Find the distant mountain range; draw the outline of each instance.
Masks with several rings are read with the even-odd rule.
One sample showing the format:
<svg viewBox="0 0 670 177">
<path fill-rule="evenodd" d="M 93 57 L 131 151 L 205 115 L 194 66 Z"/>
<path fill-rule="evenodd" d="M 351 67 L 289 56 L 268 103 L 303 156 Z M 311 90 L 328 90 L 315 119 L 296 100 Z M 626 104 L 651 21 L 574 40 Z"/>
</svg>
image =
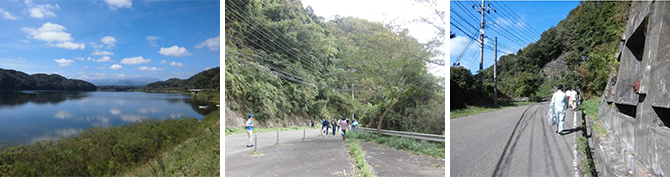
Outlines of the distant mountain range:
<svg viewBox="0 0 670 177">
<path fill-rule="evenodd" d="M 137 78 L 119 79 L 92 79 L 86 80 L 97 86 L 142 86 L 155 82 L 160 81 L 160 79 L 148 77 L 141 77 Z"/>
<path fill-rule="evenodd" d="M 57 74 L 37 74 L 29 75 L 23 72 L 14 70 L 8 70 L 0 68 L 0 90 L 62 90 L 93 91 L 98 90 L 96 86 L 88 82 L 82 80 L 74 79 L 68 79 L 64 77 Z"/>
</svg>

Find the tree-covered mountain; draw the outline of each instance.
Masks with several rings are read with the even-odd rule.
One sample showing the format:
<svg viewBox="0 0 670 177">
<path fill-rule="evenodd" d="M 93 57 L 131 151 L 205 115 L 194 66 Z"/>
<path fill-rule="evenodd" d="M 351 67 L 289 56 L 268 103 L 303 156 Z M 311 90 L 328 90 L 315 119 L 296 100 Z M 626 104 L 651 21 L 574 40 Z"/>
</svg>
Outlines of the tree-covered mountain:
<svg viewBox="0 0 670 177">
<path fill-rule="evenodd" d="M 147 91 L 184 91 L 188 89 L 211 89 L 220 90 L 220 67 L 216 67 L 201 72 L 185 80 L 183 80 L 176 78 L 172 78 L 165 81 L 160 81 L 148 84 L 140 90 Z"/>
<path fill-rule="evenodd" d="M 97 89 L 95 85 L 85 81 L 74 79 L 68 79 L 57 74 L 37 74 L 29 75 L 20 71 L 0 69 L 0 90 L 59 90 L 82 91 L 94 91 Z"/>
<path fill-rule="evenodd" d="M 543 32 L 540 39 L 536 42 L 530 44 L 516 53 L 502 56 L 498 59 L 498 92 L 511 97 L 524 97 L 537 98 L 550 95 L 557 84 L 561 84 L 567 87 L 580 87 L 581 91 L 586 97 L 602 92 L 612 71 L 617 72 L 619 63 L 615 60 L 615 55 L 618 50 L 619 37 L 624 31 L 630 8 L 630 2 L 616 1 L 618 2 L 582 1 L 576 8 L 570 11 L 569 15 L 555 26 Z M 469 72 L 463 72 L 464 68 L 456 67 L 451 68 L 451 79 L 456 82 L 461 89 L 466 91 L 468 95 L 480 95 L 474 99 L 463 100 L 469 104 L 484 103 L 492 103 L 493 77 L 493 65 L 474 75 Z"/>
</svg>

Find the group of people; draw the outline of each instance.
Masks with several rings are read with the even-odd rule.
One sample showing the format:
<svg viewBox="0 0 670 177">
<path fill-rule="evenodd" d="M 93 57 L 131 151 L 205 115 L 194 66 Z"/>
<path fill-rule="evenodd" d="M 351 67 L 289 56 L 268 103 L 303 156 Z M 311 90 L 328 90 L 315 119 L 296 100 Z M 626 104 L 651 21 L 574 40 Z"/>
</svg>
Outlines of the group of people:
<svg viewBox="0 0 670 177">
<path fill-rule="evenodd" d="M 350 129 L 355 133 L 356 133 L 356 129 L 359 125 L 357 121 L 355 120 L 351 121 L 351 120 L 347 118 L 343 118 L 340 120 L 333 119 L 332 122 L 330 122 L 324 118 L 322 122 L 322 128 L 326 134 L 327 135 L 328 135 L 328 131 L 331 127 L 333 129 L 332 133 L 334 137 L 335 135 L 338 130 L 342 132 L 341 134 L 344 140 L 345 138 L 346 140 L 346 131 Z M 248 119 L 245 124 L 245 127 L 248 137 L 247 147 L 253 147 L 252 140 L 253 131 L 254 125 L 252 121 L 253 115 L 254 114 L 249 114 Z M 312 127 L 314 126 L 314 122 L 310 120 L 310 126 Z"/>
<path fill-rule="evenodd" d="M 333 119 L 332 121 L 328 121 L 325 117 L 322 121 L 322 129 L 326 136 L 327 134 L 328 136 L 329 129 L 332 128 L 332 135 L 335 136 L 337 131 L 342 131 L 341 136 L 342 134 L 343 139 L 346 139 L 346 131 L 350 129 L 355 133 L 356 133 L 356 129 L 359 125 L 357 121 L 355 120 L 351 121 L 350 119 L 346 118 L 347 119 L 343 118 L 341 120 Z"/>
<path fill-rule="evenodd" d="M 553 109 L 555 114 L 556 119 L 557 127 L 556 133 L 560 136 L 564 135 L 563 128 L 564 123 L 565 119 L 565 114 L 566 110 L 571 106 L 573 110 L 577 110 L 579 105 L 581 102 L 581 96 L 579 92 L 579 88 L 575 86 L 575 89 L 567 88 L 565 92 L 562 84 L 557 86 L 557 91 L 553 94 L 552 99 L 550 105 L 550 109 Z"/>
</svg>

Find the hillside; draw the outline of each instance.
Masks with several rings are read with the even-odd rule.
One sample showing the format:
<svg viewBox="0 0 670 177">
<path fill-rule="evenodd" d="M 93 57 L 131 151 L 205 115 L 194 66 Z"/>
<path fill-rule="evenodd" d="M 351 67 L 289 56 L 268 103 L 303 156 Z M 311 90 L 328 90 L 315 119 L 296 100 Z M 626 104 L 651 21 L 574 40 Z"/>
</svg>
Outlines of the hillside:
<svg viewBox="0 0 670 177">
<path fill-rule="evenodd" d="M 94 91 L 97 89 L 95 85 L 85 81 L 74 79 L 68 79 L 57 74 L 37 74 L 29 75 L 20 71 L 0 69 L 0 90 L 58 90 L 81 91 Z"/>
<path fill-rule="evenodd" d="M 185 80 L 183 80 L 176 78 L 169 79 L 165 81 L 161 81 L 155 82 L 148 84 L 140 89 L 143 91 L 184 91 L 187 89 L 211 89 L 220 90 L 220 67 L 215 68 L 209 69 L 201 72 Z"/>
<path fill-rule="evenodd" d="M 429 73 L 425 63 L 435 54 L 409 34 L 407 29 L 397 29 L 381 23 L 350 17 L 337 17 L 328 21 L 316 15 L 311 7 L 304 7 L 300 1 L 243 1 L 231 1 L 225 4 L 226 34 L 225 40 L 226 64 L 225 68 L 226 100 L 227 105 L 231 110 L 240 115 L 254 114 L 261 127 L 276 125 L 291 126 L 292 120 L 306 118 L 310 120 L 353 118 L 359 121 L 362 126 L 394 130 L 441 134 L 444 130 L 445 111 L 444 104 L 443 78 L 436 77 Z"/>
<path fill-rule="evenodd" d="M 625 27 L 631 2 L 606 2 L 582 1 L 579 6 L 570 11 L 569 15 L 555 26 L 543 32 L 539 40 L 512 54 L 501 56 L 498 62 L 498 88 L 502 94 L 512 97 L 528 97 L 535 99 L 552 94 L 554 85 L 561 84 L 567 87 L 580 87 L 582 93 L 587 97 L 602 91 L 605 87 L 610 71 L 616 71 L 619 64 L 615 59 L 615 54 L 618 49 L 619 38 Z M 454 72 L 459 70 L 451 67 L 451 79 L 458 83 L 458 86 L 477 99 L 465 101 L 471 104 L 492 102 L 493 76 L 493 65 L 476 75 L 470 75 L 470 72 Z M 483 79 L 484 83 L 476 82 L 470 82 L 461 79 L 473 77 L 477 80 Z"/>
</svg>

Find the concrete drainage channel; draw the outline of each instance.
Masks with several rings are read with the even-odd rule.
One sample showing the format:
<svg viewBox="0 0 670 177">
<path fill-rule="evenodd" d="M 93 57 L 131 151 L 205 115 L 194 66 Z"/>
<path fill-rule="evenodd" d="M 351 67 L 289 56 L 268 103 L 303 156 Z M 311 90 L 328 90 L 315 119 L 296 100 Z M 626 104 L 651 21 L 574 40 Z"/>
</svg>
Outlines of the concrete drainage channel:
<svg viewBox="0 0 670 177">
<path fill-rule="evenodd" d="M 592 176 L 632 176 L 636 169 L 634 164 L 635 158 L 626 150 L 621 147 L 620 143 L 617 144 L 613 137 L 606 135 L 597 135 L 592 127 L 595 125 L 592 118 L 586 118 L 585 115 L 583 119 L 586 124 L 586 132 L 584 133 L 587 138 L 588 148 L 590 159 L 591 157 L 594 164 L 593 170 L 594 169 L 598 172 Z M 593 151 L 591 151 L 591 146 L 593 147 Z"/>
<path fill-rule="evenodd" d="M 584 176 L 599 176 L 597 169 L 596 161 L 594 159 L 594 154 L 591 148 L 592 143 L 592 139 L 594 139 L 594 133 L 591 127 L 591 122 L 588 122 L 584 112 L 580 111 L 578 112 L 574 112 L 574 117 L 579 119 L 581 124 L 580 128 L 581 134 L 576 134 L 578 135 L 575 139 L 573 149 L 574 159 L 573 163 L 575 171 L 575 177 Z M 577 121 L 573 121 L 574 123 L 574 127 L 577 128 Z M 585 148 L 584 152 L 580 152 L 581 148 Z M 580 142 L 580 138 L 586 139 Z M 580 167 L 585 168 L 587 169 L 580 169 Z M 580 148 L 580 144 L 584 147 Z"/>
</svg>

